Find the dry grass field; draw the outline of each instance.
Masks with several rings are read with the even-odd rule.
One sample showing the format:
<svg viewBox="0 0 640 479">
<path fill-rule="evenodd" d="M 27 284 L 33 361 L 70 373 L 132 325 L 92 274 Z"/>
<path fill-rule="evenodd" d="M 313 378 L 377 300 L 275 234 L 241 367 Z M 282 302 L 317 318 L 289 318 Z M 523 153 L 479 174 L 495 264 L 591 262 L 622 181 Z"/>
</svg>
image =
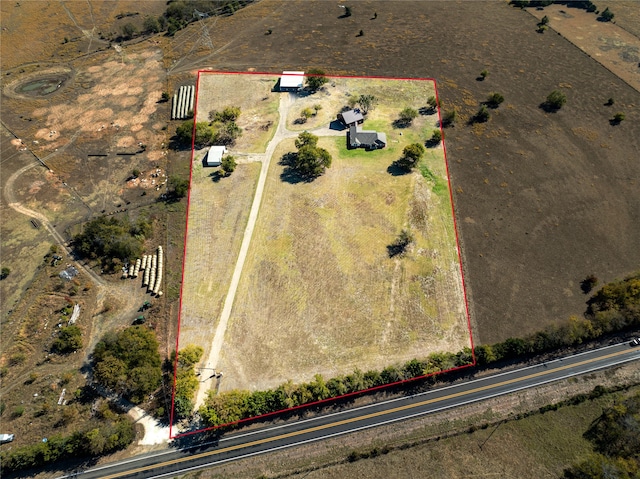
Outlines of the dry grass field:
<svg viewBox="0 0 640 479">
<path fill-rule="evenodd" d="M 531 332 L 584 311 L 585 299 L 578 284 L 592 272 L 604 282 L 636 270 L 640 260 L 637 240 L 640 236 L 640 197 L 637 193 L 640 165 L 636 160 L 640 148 L 639 93 L 554 31 L 536 33 L 537 18 L 502 1 L 464 2 L 385 2 L 363 1 L 354 5 L 351 18 L 339 18 L 343 11 L 334 4 L 321 1 L 282 2 L 265 0 L 217 23 L 210 33 L 216 55 L 208 51 L 190 56 L 189 68 L 205 67 L 231 71 L 302 70 L 317 66 L 332 74 L 435 77 L 444 110 L 455 108 L 461 117 L 455 127 L 444 130 L 475 338 L 484 344 Z M 489 93 L 500 92 L 506 99 L 485 124 L 465 125 Z M 639 31 L 636 2 L 621 2 L 620 10 L 613 9 L 618 2 L 610 2 L 617 23 L 632 33 Z M 558 113 L 548 113 L 538 107 L 553 89 L 561 89 L 569 99 Z M 616 127 L 608 123 L 615 111 L 623 111 L 628 119 Z M 484 68 L 491 72 L 485 81 L 476 80 Z M 603 106 L 610 96 L 617 100 L 613 108 Z M 182 34 L 193 34 L 194 26 Z M 364 36 L 355 37 L 362 28 Z"/>
<path fill-rule="evenodd" d="M 278 119 L 278 111 L 279 94 L 271 91 L 277 78 L 263 75 L 224 75 L 201 72 L 200 76 L 196 117 L 196 121 L 208 121 L 210 111 L 220 111 L 229 106 L 235 106 L 241 108 L 241 114 L 237 123 L 243 131 L 231 150 L 247 153 L 264 153 L 267 144 L 273 135 Z"/>
<path fill-rule="evenodd" d="M 289 379 L 296 381 L 309 380 L 316 372 L 328 376 L 349 372 L 356 368 L 366 370 L 440 351 L 457 351 L 470 344 L 448 190 L 436 195 L 419 172 L 402 176 L 391 176 L 386 169 L 400 153 L 400 147 L 370 152 L 359 150 L 346 153 L 343 137 L 320 139 L 320 145 L 328 149 L 334 158 L 332 166 L 325 175 L 311 183 L 293 184 L 282 181 L 283 166 L 272 160 L 259 218 L 239 288 L 222 352 L 220 369 L 225 371 L 224 389 L 272 387 Z M 415 236 L 415 243 L 405 258 L 389 259 L 387 248 L 404 227 Z M 446 181 L 442 153 L 440 149 L 425 160 L 438 176 Z M 292 139 L 279 144 L 274 160 L 294 149 Z"/>
<path fill-rule="evenodd" d="M 179 341 L 181 349 L 191 343 L 202 346 L 207 357 L 213 336 L 235 264 L 246 224 L 260 168 L 260 163 L 241 164 L 230 177 L 214 182 L 211 174 L 214 170 L 210 168 L 202 168 L 201 154 L 195 156 L 192 177 L 188 218 L 187 248 L 184 264 L 184 283 L 182 293 L 182 305 Z"/>
</svg>

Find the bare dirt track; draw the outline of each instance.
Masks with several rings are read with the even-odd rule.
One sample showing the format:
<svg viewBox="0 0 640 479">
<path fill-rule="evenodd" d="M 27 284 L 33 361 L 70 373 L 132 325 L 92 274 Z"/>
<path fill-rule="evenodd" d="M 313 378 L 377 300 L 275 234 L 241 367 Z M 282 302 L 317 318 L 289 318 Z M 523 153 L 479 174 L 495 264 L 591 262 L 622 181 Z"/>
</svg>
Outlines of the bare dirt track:
<svg viewBox="0 0 640 479">
<path fill-rule="evenodd" d="M 225 47 L 212 57 L 208 51 L 194 56 L 189 68 L 206 67 L 224 70 L 293 70 L 319 66 L 331 73 L 419 77 L 435 77 L 444 109 L 457 108 L 461 118 L 456 126 L 445 131 L 451 178 L 473 323 L 480 342 L 491 342 L 537 330 L 543 326 L 584 311 L 584 298 L 578 284 L 590 272 L 606 282 L 638 268 L 640 257 L 637 240 L 640 236 L 640 165 L 636 160 L 640 145 L 640 123 L 637 111 L 640 94 L 559 35 L 536 33 L 536 18 L 501 1 L 465 2 L 357 2 L 350 18 L 338 18 L 343 10 L 328 2 L 287 2 L 287 9 L 279 2 L 265 0 L 219 22 L 211 35 L 214 48 Z M 486 124 L 465 125 L 491 91 L 499 91 L 507 98 Z M 566 105 L 554 115 L 538 107 L 553 89 L 561 89 L 569 97 Z M 610 96 L 616 99 L 615 109 L 626 112 L 627 120 L 615 127 L 608 123 L 614 112 L 603 105 Z M 490 73 L 485 81 L 476 80 L 485 67 Z M 361 28 L 365 35 L 355 37 Z"/>
</svg>

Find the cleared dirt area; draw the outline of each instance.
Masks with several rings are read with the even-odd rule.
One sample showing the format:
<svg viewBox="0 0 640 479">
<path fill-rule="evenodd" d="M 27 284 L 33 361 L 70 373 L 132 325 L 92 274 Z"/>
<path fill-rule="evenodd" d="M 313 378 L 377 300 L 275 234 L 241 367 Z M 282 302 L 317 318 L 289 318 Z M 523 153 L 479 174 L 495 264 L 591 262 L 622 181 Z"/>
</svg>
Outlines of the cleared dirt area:
<svg viewBox="0 0 640 479">
<path fill-rule="evenodd" d="M 565 5 L 551 5 L 542 10 L 532 9 L 526 10 L 539 19 L 546 15 L 549 19 L 549 27 L 560 34 L 583 51 L 607 68 L 640 92 L 640 38 L 613 23 L 600 21 L 598 15 L 576 8 L 570 8 Z M 612 6 L 612 10 L 616 10 L 616 6 Z"/>
<path fill-rule="evenodd" d="M 190 68 L 205 67 L 228 70 L 302 70 L 318 66 L 329 73 L 394 76 L 435 77 L 444 110 L 455 108 L 461 117 L 455 127 L 444 130 L 473 323 L 478 341 L 488 343 L 530 332 L 584 311 L 585 298 L 578 284 L 592 272 L 604 282 L 636 270 L 640 260 L 637 240 L 640 236 L 640 165 L 636 160 L 640 148 L 639 93 L 559 35 L 536 33 L 537 18 L 502 1 L 460 2 L 453 9 L 448 2 L 402 2 L 357 2 L 350 18 L 340 18 L 343 9 L 325 2 L 280 2 L 265 0 L 217 23 L 210 33 L 216 55 L 206 52 L 191 56 Z M 506 99 L 485 124 L 464 124 L 494 90 L 503 94 Z M 538 107 L 553 89 L 560 89 L 569 97 L 566 105 L 554 115 Z M 614 20 L 621 25 L 638 21 L 621 9 Z M 624 111 L 627 119 L 616 127 L 608 123 L 616 111 Z M 476 80 L 483 69 L 490 71 L 486 81 Z M 609 97 L 615 97 L 615 107 L 603 106 Z M 362 28 L 364 36 L 355 37 Z"/>
</svg>

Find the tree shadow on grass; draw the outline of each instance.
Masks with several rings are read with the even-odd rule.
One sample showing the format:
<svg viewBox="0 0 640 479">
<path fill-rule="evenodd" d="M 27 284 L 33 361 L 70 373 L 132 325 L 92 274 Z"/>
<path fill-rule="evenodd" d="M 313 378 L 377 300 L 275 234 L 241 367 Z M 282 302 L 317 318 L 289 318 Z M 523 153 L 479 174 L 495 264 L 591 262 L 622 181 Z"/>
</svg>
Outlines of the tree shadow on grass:
<svg viewBox="0 0 640 479">
<path fill-rule="evenodd" d="M 562 108 L 545 101 L 540 104 L 539 107 L 543 110 L 548 113 L 556 113 Z"/>
<path fill-rule="evenodd" d="M 219 181 L 225 177 L 225 176 L 221 171 L 217 170 L 209 174 L 209 176 L 214 183 L 218 183 Z"/>
<path fill-rule="evenodd" d="M 395 162 L 394 162 L 389 165 L 386 172 L 395 177 L 398 176 L 403 176 L 408 174 L 411 172 L 400 166 Z"/>
<path fill-rule="evenodd" d="M 298 173 L 295 169 L 293 165 L 294 165 L 297 153 L 293 152 L 290 152 L 283 155 L 278 164 L 285 167 L 280 175 L 280 179 L 284 182 L 291 184 L 306 183 L 312 181 L 312 179 L 306 178 Z"/>
</svg>

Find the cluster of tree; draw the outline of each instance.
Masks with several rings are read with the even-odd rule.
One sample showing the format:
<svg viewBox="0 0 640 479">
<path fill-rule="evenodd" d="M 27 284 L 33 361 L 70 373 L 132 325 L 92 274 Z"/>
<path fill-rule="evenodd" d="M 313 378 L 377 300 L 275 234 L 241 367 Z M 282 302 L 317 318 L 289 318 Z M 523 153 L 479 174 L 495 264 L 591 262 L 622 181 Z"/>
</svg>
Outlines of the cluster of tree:
<svg viewBox="0 0 640 479">
<path fill-rule="evenodd" d="M 587 459 L 570 467 L 564 471 L 564 479 L 602 479 L 611 478 L 628 479 L 639 476 L 640 470 L 640 392 L 633 396 L 623 401 L 617 401 L 611 406 L 604 409 L 603 413 L 591 426 L 583 436 L 593 444 L 594 452 Z"/>
<path fill-rule="evenodd" d="M 329 398 L 336 397 L 373 387 L 419 377 L 472 363 L 472 352 L 468 347 L 457 353 L 435 353 L 423 360 L 413 359 L 400 366 L 390 366 L 380 371 L 375 370 L 364 372 L 357 370 L 348 375 L 335 377 L 325 381 L 321 375 L 316 375 L 311 383 L 295 384 L 291 380 L 272 390 L 250 392 L 237 390 L 217 395 L 211 394 L 198 412 L 208 426 L 217 426 Z M 580 344 L 585 341 L 594 339 L 604 334 L 640 326 L 640 272 L 622 280 L 609 283 L 599 290 L 589 302 L 589 308 L 584 318 L 573 317 L 564 325 L 549 327 L 542 331 L 523 338 L 510 338 L 500 343 L 476 346 L 474 352 L 478 365 L 485 365 L 492 362 L 511 359 Z"/>
<path fill-rule="evenodd" d="M 96 346 L 93 355 L 94 361 L 93 368 L 95 381 L 101 385 L 120 394 L 135 403 L 140 403 L 144 401 L 147 395 L 156 390 L 160 385 L 162 376 L 161 359 L 158 350 L 158 343 L 154 332 L 144 326 L 136 325 L 117 332 L 108 332 Z"/>
<path fill-rule="evenodd" d="M 320 176 L 331 166 L 332 158 L 330 154 L 327 150 L 317 146 L 318 137 L 306 131 L 299 135 L 295 141 L 295 145 L 298 151 L 287 153 L 283 158 L 282 163 L 286 165 L 291 171 L 289 174 L 293 173 L 305 181 L 311 181 Z"/>
<path fill-rule="evenodd" d="M 91 221 L 85 225 L 82 232 L 73 238 L 74 251 L 82 257 L 92 259 L 100 259 L 105 269 L 113 269 L 121 262 L 141 257 L 144 239 L 151 234 L 151 223 L 143 219 L 139 219 L 136 223 L 132 223 L 128 218 L 120 218 L 102 216 Z"/>
<path fill-rule="evenodd" d="M 253 3 L 254 0 L 169 0 L 167 8 L 163 14 L 157 17 L 153 16 L 148 17 L 144 20 L 142 33 L 134 23 L 129 22 L 121 27 L 122 34 L 125 39 L 130 39 L 141 33 L 146 34 L 153 34 L 166 31 L 169 36 L 173 36 L 178 30 L 185 28 L 188 24 L 206 17 L 214 16 L 229 15 L 249 4 Z"/>
<path fill-rule="evenodd" d="M 306 123 L 307 120 L 313 117 L 317 116 L 318 112 L 322 109 L 322 105 L 318 104 L 316 104 L 311 108 L 307 107 L 302 110 L 300 119 L 297 121 L 300 123 Z"/>
<path fill-rule="evenodd" d="M 204 350 L 198 346 L 190 344 L 185 348 L 179 351 L 176 365 L 176 361 L 175 350 L 172 354 L 171 359 L 171 365 L 175 365 L 175 383 L 174 406 L 174 414 L 177 419 L 182 419 L 191 415 L 194 407 L 194 398 L 198 385 L 198 378 L 195 372 L 194 366 L 200 361 Z"/>
<path fill-rule="evenodd" d="M 82 331 L 77 325 L 69 325 L 60 329 L 58 336 L 53 342 L 51 349 L 54 352 L 58 354 L 67 354 L 81 349 L 83 345 L 82 338 Z"/>
<path fill-rule="evenodd" d="M 353 373 L 339 376 L 326 380 L 318 373 L 310 383 L 295 384 L 290 380 L 275 389 L 254 392 L 234 390 L 216 395 L 211 393 L 199 412 L 207 425 L 214 426 L 236 422 L 240 420 L 347 394 L 353 393 L 374 387 L 410 379 L 472 363 L 471 349 L 466 348 L 458 353 L 434 353 L 424 360 L 413 359 L 400 366 L 389 366 L 380 371 L 374 370 L 365 372 L 356 369 Z"/>
<path fill-rule="evenodd" d="M 111 411 L 102 417 L 100 424 L 83 431 L 75 432 L 69 436 L 56 435 L 48 437 L 46 442 L 38 442 L 34 444 L 17 447 L 3 451 L 0 456 L 3 472 L 8 473 L 46 465 L 60 460 L 99 456 L 123 449 L 133 442 L 135 435 L 134 423 L 124 415 L 118 415 Z"/>
<path fill-rule="evenodd" d="M 531 7 L 536 8 L 541 7 L 543 8 L 550 5 L 554 3 L 559 4 L 570 4 L 574 8 L 579 8 L 587 10 L 589 12 L 595 12 L 598 8 L 589 0 L 512 0 L 510 3 L 516 7 L 521 8 Z"/>
<path fill-rule="evenodd" d="M 309 69 L 307 73 L 306 80 L 307 86 L 310 90 L 314 92 L 320 89 L 328 80 L 324 71 L 320 69 Z"/>
<path fill-rule="evenodd" d="M 235 141 L 242 133 L 242 129 L 238 126 L 236 122 L 240 115 L 241 111 L 238 107 L 230 106 L 219 112 L 212 110 L 209 114 L 209 122 L 196 122 L 195 127 L 195 139 L 194 136 L 194 119 L 184 121 L 176 130 L 176 135 L 178 142 L 184 145 L 190 146 L 192 142 L 196 148 L 202 148 L 213 144 L 220 145 L 232 145 Z"/>
</svg>

